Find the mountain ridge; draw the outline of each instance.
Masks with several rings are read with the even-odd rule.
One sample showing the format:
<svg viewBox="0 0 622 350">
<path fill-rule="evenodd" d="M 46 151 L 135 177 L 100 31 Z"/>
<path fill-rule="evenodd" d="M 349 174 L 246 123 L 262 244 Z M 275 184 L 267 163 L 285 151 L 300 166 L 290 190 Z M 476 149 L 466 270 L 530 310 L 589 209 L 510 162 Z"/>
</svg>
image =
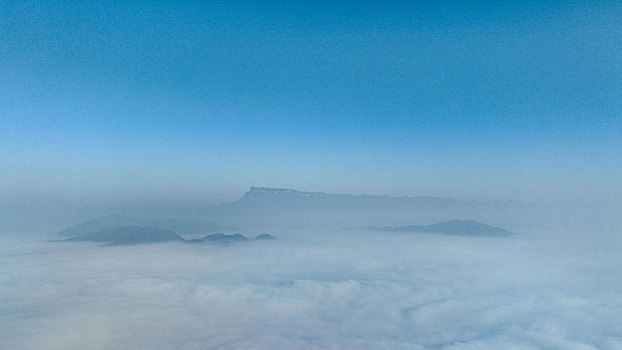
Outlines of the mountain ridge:
<svg viewBox="0 0 622 350">
<path fill-rule="evenodd" d="M 322 192 L 308 192 L 285 188 L 261 187 L 251 186 L 249 191 L 237 200 L 223 203 L 211 208 L 208 213 L 212 220 L 221 220 L 250 227 L 269 227 L 275 224 L 286 227 L 312 226 L 325 225 L 340 226 L 386 224 L 401 224 L 414 221 L 440 221 L 455 218 L 460 218 L 499 222 L 500 217 L 515 217 L 520 210 L 528 209 L 524 203 L 511 201 L 479 201 L 427 196 L 406 196 L 337 194 Z"/>
<path fill-rule="evenodd" d="M 426 200 L 440 200 L 457 201 L 467 203 L 489 203 L 512 204 L 523 204 L 523 202 L 507 200 L 503 201 L 487 200 L 468 200 L 450 197 L 432 196 L 419 195 L 415 196 L 394 196 L 386 194 L 382 195 L 368 194 L 357 194 L 337 193 L 308 191 L 304 191 L 288 188 L 269 187 L 261 186 L 250 186 L 249 191 L 245 192 L 240 198 L 234 201 L 220 203 L 224 204 L 236 202 L 257 194 L 265 194 L 280 195 L 284 194 L 297 195 L 301 195 L 308 198 L 311 197 L 337 197 L 360 198 L 369 198 L 396 199 L 403 200 L 407 199 Z"/>
<path fill-rule="evenodd" d="M 448 235 L 463 236 L 497 237 L 508 237 L 513 235 L 513 233 L 502 228 L 485 224 L 472 220 L 458 220 L 454 219 L 427 225 L 390 226 L 378 227 L 373 226 L 367 228 L 376 231 L 392 232 L 415 233 L 431 233 Z"/>
<path fill-rule="evenodd" d="M 64 240 L 66 242 L 83 242 L 87 241 L 105 243 L 112 245 L 128 245 L 163 242 L 178 241 L 185 241 L 182 237 L 170 230 L 163 230 L 157 227 L 144 227 L 129 225 L 120 227 L 93 232 L 82 235 L 71 237 Z"/>
<path fill-rule="evenodd" d="M 111 214 L 98 217 L 76 224 L 56 233 L 57 236 L 64 237 L 78 236 L 99 231 L 107 230 L 127 226 L 152 227 L 179 232 L 186 234 L 203 234 L 225 230 L 232 231 L 240 231 L 236 227 L 228 226 L 215 223 L 183 220 L 173 218 L 169 219 L 144 219 L 127 215 L 117 215 Z"/>
</svg>

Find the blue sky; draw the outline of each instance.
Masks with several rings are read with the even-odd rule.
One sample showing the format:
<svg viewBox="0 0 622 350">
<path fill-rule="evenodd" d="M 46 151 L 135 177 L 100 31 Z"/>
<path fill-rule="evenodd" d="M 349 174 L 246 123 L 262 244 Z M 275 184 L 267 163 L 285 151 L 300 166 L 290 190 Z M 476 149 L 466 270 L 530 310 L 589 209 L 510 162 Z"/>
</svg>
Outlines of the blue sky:
<svg viewBox="0 0 622 350">
<path fill-rule="evenodd" d="M 622 3 L 615 1 L 471 1 L 409 2 L 166 2 L 38 2 L 9 2 L 0 5 L 0 195 L 52 195 L 68 199 L 81 197 L 111 199 L 124 195 L 214 201 L 236 198 L 251 185 L 287 187 L 315 191 L 406 195 L 433 195 L 479 199 L 616 199 L 622 194 Z"/>
</svg>

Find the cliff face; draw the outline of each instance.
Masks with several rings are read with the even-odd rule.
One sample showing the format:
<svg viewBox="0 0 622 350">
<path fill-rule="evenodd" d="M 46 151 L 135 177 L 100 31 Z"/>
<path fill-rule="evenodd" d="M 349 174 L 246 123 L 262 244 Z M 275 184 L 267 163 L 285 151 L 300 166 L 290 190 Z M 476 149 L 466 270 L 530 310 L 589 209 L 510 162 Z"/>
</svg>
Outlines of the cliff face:
<svg viewBox="0 0 622 350">
<path fill-rule="evenodd" d="M 410 223 L 418 221 L 438 221 L 456 218 L 475 219 L 481 220 L 496 215 L 501 215 L 520 207 L 519 203 L 466 201 L 456 199 L 420 196 L 412 197 L 394 197 L 390 196 L 334 194 L 318 192 L 305 192 L 281 188 L 253 187 L 238 200 L 222 204 L 211 211 L 212 216 L 223 218 L 260 221 L 279 221 L 318 222 L 325 220 L 347 224 L 378 222 L 393 223 L 396 218 L 399 222 Z"/>
<path fill-rule="evenodd" d="M 334 194 L 319 192 L 303 192 L 290 189 L 258 187 L 251 187 L 250 191 L 246 193 L 237 201 L 222 204 L 221 207 L 235 207 L 240 208 L 245 207 L 249 208 L 253 207 L 269 210 L 273 208 L 287 209 L 292 212 L 310 210 L 323 212 L 337 211 L 348 211 L 365 209 L 382 210 L 388 211 L 400 208 L 404 209 L 420 207 L 429 208 L 447 206 L 481 205 L 485 202 L 469 202 L 453 199 L 420 196 L 414 197 L 400 197 L 369 195 Z"/>
</svg>

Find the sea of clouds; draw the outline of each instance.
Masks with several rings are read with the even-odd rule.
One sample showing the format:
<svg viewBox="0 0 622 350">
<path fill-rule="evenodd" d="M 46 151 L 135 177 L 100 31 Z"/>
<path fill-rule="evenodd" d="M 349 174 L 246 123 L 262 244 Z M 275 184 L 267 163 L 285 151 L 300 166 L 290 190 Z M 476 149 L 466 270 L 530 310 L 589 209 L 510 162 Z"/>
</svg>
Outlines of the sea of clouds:
<svg viewBox="0 0 622 350">
<path fill-rule="evenodd" d="M 416 349 L 466 350 L 471 349 L 622 349 L 622 249 L 622 238 L 612 233 L 566 235 L 562 232 L 523 233 L 511 238 L 481 238 L 346 231 L 338 232 L 279 232 L 275 241 L 217 245 L 198 245 L 171 243 L 130 246 L 106 246 L 88 243 L 58 243 L 37 239 L 22 240 L 12 236 L 0 237 L 0 349 Z"/>
</svg>

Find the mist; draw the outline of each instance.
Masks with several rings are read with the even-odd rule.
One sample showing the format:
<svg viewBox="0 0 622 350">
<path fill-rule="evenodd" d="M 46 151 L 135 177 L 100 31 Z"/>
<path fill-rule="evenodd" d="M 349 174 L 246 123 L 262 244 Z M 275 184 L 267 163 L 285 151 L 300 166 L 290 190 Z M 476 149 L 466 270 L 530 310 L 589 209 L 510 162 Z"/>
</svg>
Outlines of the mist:
<svg viewBox="0 0 622 350">
<path fill-rule="evenodd" d="M 622 2 L 618 0 L 587 1 L 297 1 L 99 2 L 17 0 L 0 4 L 0 349 L 21 350 L 141 350 L 344 349 L 478 350 L 483 349 L 622 350 L 622 133 Z"/>
<path fill-rule="evenodd" d="M 361 231 L 291 230 L 271 233 L 278 239 L 268 242 L 245 242 L 228 246 L 190 245 L 178 242 L 128 246 L 102 246 L 94 243 L 18 242 L 2 237 L 0 346 L 9 349 L 107 349 L 114 348 L 137 349 L 355 349 L 478 349 L 495 348 L 518 349 L 619 349 L 622 344 L 620 320 L 622 316 L 621 279 L 619 273 L 621 239 L 617 233 L 526 232 L 511 238 L 489 238 L 396 234 Z"/>
<path fill-rule="evenodd" d="M 560 215 L 538 215 L 544 208 L 523 203 L 459 201 L 454 199 L 340 195 L 255 187 L 235 201 L 206 208 L 201 222 L 106 215 L 62 231 L 43 234 L 2 234 L 0 273 L 0 348 L 15 349 L 363 349 L 617 349 L 621 348 L 622 282 L 619 272 L 622 237 L 615 225 L 592 225 L 599 219 L 582 220 Z M 129 245 L 65 241 L 66 237 L 129 224 L 173 228 L 187 240 Z M 420 232 L 371 230 L 369 225 L 423 224 L 465 216 L 512 230 L 511 235 L 492 237 L 450 232 Z M 190 240 L 218 230 L 252 237 L 268 233 L 276 239 L 199 243 Z"/>
</svg>

